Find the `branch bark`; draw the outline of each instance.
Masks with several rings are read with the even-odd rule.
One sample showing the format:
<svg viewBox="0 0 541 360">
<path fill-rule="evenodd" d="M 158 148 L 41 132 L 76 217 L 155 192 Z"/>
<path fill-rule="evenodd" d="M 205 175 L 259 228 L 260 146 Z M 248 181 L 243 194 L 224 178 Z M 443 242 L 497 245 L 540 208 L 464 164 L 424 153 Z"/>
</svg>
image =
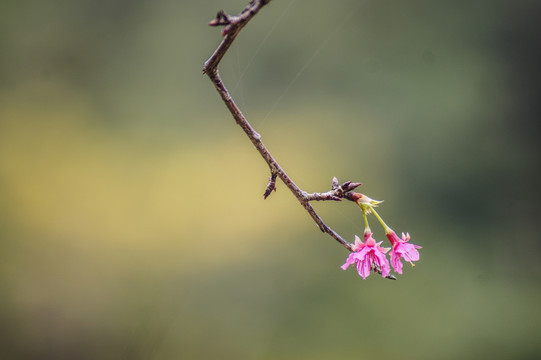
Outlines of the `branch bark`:
<svg viewBox="0 0 541 360">
<path fill-rule="evenodd" d="M 276 179 L 279 178 L 294 195 L 316 223 L 322 232 L 327 233 L 352 253 L 352 245 L 345 240 L 325 223 L 312 207 L 309 201 L 340 201 L 344 198 L 351 200 L 351 191 L 362 184 L 348 181 L 340 185 L 337 179 L 333 177 L 332 190 L 322 193 L 307 193 L 298 187 L 282 168 L 268 150 L 262 141 L 261 135 L 254 130 L 234 101 L 223 83 L 218 70 L 218 65 L 239 33 L 247 24 L 264 6 L 272 0 L 251 0 L 247 7 L 239 14 L 235 16 L 228 15 L 221 10 L 217 14 L 215 19 L 209 22 L 209 26 L 223 26 L 222 34 L 223 39 L 212 55 L 204 64 L 203 72 L 209 77 L 237 124 L 241 127 L 270 168 L 271 175 L 263 197 L 267 198 L 276 188 Z"/>
</svg>

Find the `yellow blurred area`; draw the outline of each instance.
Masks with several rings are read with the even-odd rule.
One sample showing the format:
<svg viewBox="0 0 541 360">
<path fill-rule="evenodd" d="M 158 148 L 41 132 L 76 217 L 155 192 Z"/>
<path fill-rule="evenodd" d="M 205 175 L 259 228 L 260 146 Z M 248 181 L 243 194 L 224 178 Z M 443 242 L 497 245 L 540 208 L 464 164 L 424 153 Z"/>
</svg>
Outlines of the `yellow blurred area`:
<svg viewBox="0 0 541 360">
<path fill-rule="evenodd" d="M 222 116 L 232 131 L 191 141 L 172 142 L 164 150 L 152 151 L 140 130 L 118 135 L 96 126 L 99 120 L 88 99 L 55 83 L 36 83 L 1 95 L 8 106 L 2 107 L 0 137 L 0 171 L 3 175 L 3 188 L 7 196 L 3 207 L 9 210 L 5 217 L 17 230 L 26 244 L 35 248 L 38 258 L 41 251 L 59 254 L 57 259 L 45 257 L 37 261 L 39 266 L 63 271 L 70 267 L 75 282 L 82 276 L 88 283 L 87 266 L 95 262 L 100 264 L 99 272 L 112 276 L 109 285 L 93 285 L 108 288 L 119 282 L 118 275 L 144 271 L 147 276 L 158 276 L 163 271 L 179 271 L 196 267 L 218 268 L 255 256 L 270 245 L 264 242 L 273 234 L 285 234 L 301 225 L 321 238 L 317 227 L 285 187 L 278 183 L 279 191 L 264 202 L 262 193 L 267 183 L 268 169 L 237 126 L 226 116 Z M 320 174 L 320 164 L 330 164 L 332 158 L 341 156 L 338 150 L 318 148 L 318 144 L 337 141 L 321 131 L 307 133 L 305 128 L 298 125 L 302 117 L 323 125 L 332 115 L 319 113 L 294 113 L 280 117 L 280 123 L 264 133 L 276 156 L 283 159 L 282 165 L 293 169 L 290 174 L 297 175 L 300 182 L 325 190 L 329 185 L 329 176 Z M 21 258 L 9 261 L 16 269 L 29 272 L 28 276 L 35 277 L 35 258 L 22 251 L 24 262 L 30 267 L 26 271 L 19 268 Z M 280 249 L 292 239 L 276 236 L 272 238 L 272 247 Z M 31 281 L 32 294 L 29 298 L 42 298 L 43 290 L 34 289 L 35 282 Z M 62 291 L 69 291 L 73 283 L 55 282 L 54 287 L 69 286 Z M 280 131 L 280 124 L 289 129 L 287 133 Z M 307 179 L 319 180 L 312 185 Z"/>
<path fill-rule="evenodd" d="M 3 107 L 1 117 L 5 119 L 0 130 L 0 164 L 5 188 L 12 206 L 12 220 L 32 231 L 92 243 L 98 246 L 128 246 L 132 248 L 153 248 L 162 242 L 171 243 L 180 250 L 187 246 L 203 249 L 219 247 L 224 237 L 229 245 L 249 249 L 251 243 L 250 236 L 283 223 L 294 214 L 301 212 L 279 210 L 262 201 L 261 193 L 266 184 L 265 167 L 259 163 L 254 165 L 252 152 L 247 151 L 247 144 L 236 137 L 221 136 L 187 145 L 179 143 L 157 156 L 127 137 L 123 143 L 91 125 L 96 120 L 84 98 L 75 96 L 69 92 L 56 95 L 58 102 L 37 103 L 28 98 L 27 90 L 2 96 L 10 106 Z M 209 254 L 214 262 L 225 258 L 218 256 L 213 258 L 211 250 Z M 243 237 L 234 236 L 240 231 L 247 236 Z M 53 89 L 40 89 L 48 93 Z M 242 221 L 249 216 L 251 221 Z"/>
</svg>

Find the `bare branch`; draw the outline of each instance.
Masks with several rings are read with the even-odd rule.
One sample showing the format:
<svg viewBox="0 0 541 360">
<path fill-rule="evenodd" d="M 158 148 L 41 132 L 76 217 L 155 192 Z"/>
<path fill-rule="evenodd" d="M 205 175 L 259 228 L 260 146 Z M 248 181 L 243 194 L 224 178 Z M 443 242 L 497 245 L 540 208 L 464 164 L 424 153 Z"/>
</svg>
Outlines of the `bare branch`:
<svg viewBox="0 0 541 360">
<path fill-rule="evenodd" d="M 271 175 L 263 197 L 267 198 L 276 188 L 276 179 L 279 178 L 294 195 L 310 215 L 321 231 L 328 234 L 351 252 L 353 251 L 352 245 L 345 240 L 325 223 L 308 202 L 313 201 L 339 201 L 343 198 L 354 201 L 351 197 L 351 191 L 362 184 L 347 181 L 340 186 L 337 179 L 333 179 L 331 191 L 321 193 L 308 193 L 299 188 L 280 166 L 263 143 L 260 134 L 256 132 L 235 103 L 222 81 L 218 69 L 218 65 L 243 27 L 257 14 L 262 7 L 268 4 L 272 0 L 251 0 L 249 4 L 239 15 L 233 16 L 225 14 L 222 10 L 218 12 L 216 18 L 209 22 L 209 26 L 224 26 L 222 32 L 223 40 L 213 54 L 205 63 L 203 71 L 210 79 L 235 120 L 244 131 L 270 168 Z"/>
</svg>

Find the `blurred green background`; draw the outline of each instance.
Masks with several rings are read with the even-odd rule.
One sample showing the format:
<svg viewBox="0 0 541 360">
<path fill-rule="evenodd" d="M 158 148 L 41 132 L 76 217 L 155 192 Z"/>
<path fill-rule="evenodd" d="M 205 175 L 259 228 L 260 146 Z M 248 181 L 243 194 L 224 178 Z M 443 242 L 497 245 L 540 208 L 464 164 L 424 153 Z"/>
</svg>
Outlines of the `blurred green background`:
<svg viewBox="0 0 541 360">
<path fill-rule="evenodd" d="M 306 191 L 328 191 L 332 177 L 363 182 L 362 193 L 385 201 L 379 213 L 398 232 L 410 232 L 413 242 L 423 246 L 420 263 L 393 282 L 372 274 L 365 282 L 352 270 L 339 269 L 349 253 L 318 228 L 282 183 L 266 202 L 262 197 L 269 169 L 231 117 L 201 68 L 220 41 L 219 30 L 206 25 L 221 7 L 228 13 L 239 13 L 248 0 L 208 1 L 8 1 L 0 4 L 0 359 L 372 359 L 537 359 L 541 357 L 541 298 L 538 230 L 539 192 L 540 41 L 538 1 L 326 1 L 320 0 L 272 1 L 243 31 L 221 65 L 222 74 L 235 99 L 287 173 Z M 350 241 L 364 230 L 360 210 L 350 202 L 314 204 L 327 223 Z M 377 223 L 372 223 L 377 239 L 385 238 Z"/>
</svg>

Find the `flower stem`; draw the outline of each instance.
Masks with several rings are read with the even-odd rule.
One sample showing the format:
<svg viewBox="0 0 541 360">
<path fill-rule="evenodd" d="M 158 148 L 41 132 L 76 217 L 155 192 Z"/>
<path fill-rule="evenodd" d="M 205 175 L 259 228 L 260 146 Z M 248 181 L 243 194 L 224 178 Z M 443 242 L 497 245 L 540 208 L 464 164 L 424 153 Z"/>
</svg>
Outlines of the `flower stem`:
<svg viewBox="0 0 541 360">
<path fill-rule="evenodd" d="M 373 207 L 371 207 L 371 210 L 372 212 L 384 228 L 386 233 L 389 233 L 393 231 L 383 220 Z"/>
<path fill-rule="evenodd" d="M 364 219 L 365 227 L 365 233 L 368 232 L 372 231 L 371 230 L 369 226 L 367 217 L 365 209 L 362 208 L 362 214 Z"/>
</svg>

